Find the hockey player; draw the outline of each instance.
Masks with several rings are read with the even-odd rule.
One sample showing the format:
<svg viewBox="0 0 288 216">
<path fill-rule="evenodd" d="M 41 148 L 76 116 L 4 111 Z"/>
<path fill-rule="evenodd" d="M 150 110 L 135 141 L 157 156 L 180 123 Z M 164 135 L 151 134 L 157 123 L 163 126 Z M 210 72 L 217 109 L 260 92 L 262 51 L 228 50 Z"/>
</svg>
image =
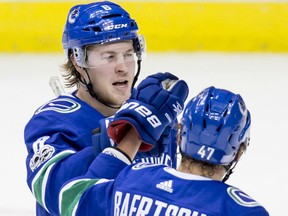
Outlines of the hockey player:
<svg viewBox="0 0 288 216">
<path fill-rule="evenodd" d="M 142 36 L 138 34 L 138 25 L 123 8 L 111 2 L 106 1 L 73 6 L 69 12 L 63 35 L 62 43 L 69 61 L 63 66 L 66 70 L 64 76 L 68 87 L 76 87 L 76 91 L 71 94 L 61 95 L 38 108 L 31 119 L 26 125 L 24 133 L 25 142 L 28 154 L 26 159 L 27 175 L 27 183 L 37 201 L 36 215 L 58 215 L 58 196 L 61 186 L 67 181 L 75 177 L 85 174 L 95 158 L 103 149 L 111 144 L 106 142 L 102 145 L 92 142 L 92 131 L 100 126 L 100 120 L 115 114 L 125 100 L 130 98 L 132 89 L 139 75 L 141 61 L 145 45 Z M 143 151 L 148 151 L 147 155 L 141 152 L 141 156 L 149 156 L 149 150 L 153 151 L 153 155 L 158 156 L 165 150 L 163 144 L 159 145 L 155 142 L 142 145 Z M 178 78 L 168 73 L 158 73 L 153 81 L 173 80 Z M 169 126 L 164 138 L 168 144 L 170 140 L 169 131 Z M 152 83 L 148 79 L 144 82 L 148 88 Z M 188 89 L 183 89 L 183 95 L 187 95 Z M 101 165 L 93 164 L 94 168 L 101 168 Z M 163 158 L 169 158 L 168 154 L 164 154 Z M 170 160 L 163 160 L 171 165 Z"/>
<path fill-rule="evenodd" d="M 232 172 L 240 158 L 248 146 L 250 139 L 250 114 L 241 96 L 226 90 L 209 87 L 192 99 L 186 106 L 179 129 L 179 144 L 182 157 L 181 164 L 178 170 L 164 165 L 144 163 L 137 163 L 128 166 L 121 171 L 121 166 L 133 158 L 144 137 L 148 135 L 144 129 L 147 122 L 139 120 L 139 116 L 120 110 L 115 116 L 114 120 L 108 128 L 109 135 L 119 143 L 116 149 L 107 148 L 95 160 L 102 164 L 102 168 L 109 167 L 116 172 L 120 172 L 116 179 L 110 179 L 96 178 L 106 174 L 90 169 L 86 175 L 71 182 L 63 187 L 60 194 L 60 207 L 62 215 L 112 215 L 116 216 L 123 215 L 170 215 L 203 216 L 221 215 L 230 216 L 268 216 L 268 212 L 256 201 L 238 188 L 224 183 Z M 122 127 L 125 122 L 131 130 L 125 135 L 120 131 L 116 135 L 116 129 Z M 156 116 L 160 118 L 162 112 L 155 112 Z M 155 137 L 159 136 L 156 130 Z M 134 153 L 130 151 L 134 148 Z M 169 100 L 166 105 L 169 106 Z"/>
</svg>

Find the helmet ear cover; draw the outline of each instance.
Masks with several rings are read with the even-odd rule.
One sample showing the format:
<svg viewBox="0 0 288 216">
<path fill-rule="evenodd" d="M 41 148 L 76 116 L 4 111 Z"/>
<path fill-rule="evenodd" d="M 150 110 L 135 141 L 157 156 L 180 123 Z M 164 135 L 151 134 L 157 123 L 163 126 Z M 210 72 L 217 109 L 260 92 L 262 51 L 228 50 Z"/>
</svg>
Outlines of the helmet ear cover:
<svg viewBox="0 0 288 216">
<path fill-rule="evenodd" d="M 139 36 L 135 39 L 133 39 L 133 47 L 135 52 L 138 59 L 138 60 L 142 60 L 144 55 L 146 54 L 146 44 L 145 39 L 143 35 L 137 35 Z"/>
<path fill-rule="evenodd" d="M 85 65 L 86 59 L 86 52 L 84 47 L 84 49 L 82 48 L 75 47 L 71 49 L 75 60 L 78 66 L 81 67 L 86 67 L 86 63 Z"/>
<path fill-rule="evenodd" d="M 217 89 L 214 87 L 209 87 L 192 99 L 187 105 L 184 111 L 182 119 L 182 131 L 180 148 L 185 154 L 197 160 L 208 162 L 213 164 L 228 165 L 233 161 L 241 144 L 248 146 L 250 138 L 250 134 L 249 133 L 251 121 L 250 115 L 241 96 L 222 89 Z"/>
</svg>

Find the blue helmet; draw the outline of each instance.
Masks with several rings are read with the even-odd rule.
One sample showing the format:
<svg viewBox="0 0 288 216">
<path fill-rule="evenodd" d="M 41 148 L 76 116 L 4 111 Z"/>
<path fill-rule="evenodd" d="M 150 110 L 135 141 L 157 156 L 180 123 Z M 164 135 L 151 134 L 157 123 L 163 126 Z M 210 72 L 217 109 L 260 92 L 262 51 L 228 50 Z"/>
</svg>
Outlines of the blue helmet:
<svg viewBox="0 0 288 216">
<path fill-rule="evenodd" d="M 83 49 L 86 45 L 93 44 L 100 44 L 124 40 L 132 40 L 136 54 L 141 59 L 141 53 L 144 51 L 145 43 L 144 39 L 139 37 L 137 32 L 138 28 L 136 21 L 130 17 L 130 15 L 122 8 L 117 4 L 107 1 L 102 2 L 96 2 L 88 4 L 83 4 L 77 5 L 71 8 L 68 15 L 62 38 L 62 45 L 67 54 L 70 48 L 75 52 L 81 52 L 77 55 L 83 55 Z"/>
<path fill-rule="evenodd" d="M 235 94 L 229 91 L 213 87 L 209 87 L 192 99 L 185 108 L 182 119 L 182 132 L 181 151 L 194 159 L 214 164 L 227 165 L 232 163 L 236 155 L 241 143 L 243 143 L 247 146 L 249 145 L 250 137 L 250 122 L 251 124 L 250 114 L 242 98 L 239 94 Z"/>
</svg>

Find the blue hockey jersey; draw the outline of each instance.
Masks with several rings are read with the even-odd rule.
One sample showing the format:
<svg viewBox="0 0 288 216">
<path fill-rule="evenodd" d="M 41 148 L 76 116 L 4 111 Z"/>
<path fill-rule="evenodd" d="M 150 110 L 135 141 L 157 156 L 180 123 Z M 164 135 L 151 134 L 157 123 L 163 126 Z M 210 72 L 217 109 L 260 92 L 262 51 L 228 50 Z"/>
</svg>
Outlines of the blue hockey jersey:
<svg viewBox="0 0 288 216">
<path fill-rule="evenodd" d="M 168 166 L 143 163 L 139 163 L 128 166 L 121 171 L 122 167 L 121 162 L 117 162 L 117 159 L 110 156 L 111 161 L 109 163 L 109 156 L 100 154 L 97 159 L 102 160 L 102 165 L 118 167 L 120 173 L 115 180 L 111 179 L 97 178 L 97 172 L 91 176 L 91 172 L 81 178 L 78 178 L 63 187 L 60 196 L 60 207 L 62 215 L 68 216 L 73 215 L 85 216 L 92 215 L 105 215 L 122 216 L 127 215 L 131 216 L 136 215 L 157 215 L 198 216 L 266 216 L 270 214 L 258 203 L 238 188 L 229 185 L 222 182 L 199 176 L 180 172 Z M 117 168 L 113 171 L 117 172 Z"/>
<path fill-rule="evenodd" d="M 28 154 L 26 161 L 27 173 L 27 183 L 38 202 L 37 205 L 37 215 L 48 215 L 48 208 L 51 214 L 58 214 L 57 197 L 59 189 L 64 182 L 76 176 L 82 175 L 87 172 L 89 166 L 96 156 L 91 141 L 92 130 L 99 127 L 99 120 L 105 117 L 83 101 L 71 95 L 64 95 L 50 101 L 39 108 L 25 127 L 24 135 L 25 143 L 27 148 Z"/>
<path fill-rule="evenodd" d="M 27 183 L 37 201 L 36 208 L 37 215 L 59 215 L 58 197 L 60 189 L 65 182 L 77 177 L 85 174 L 95 158 L 103 149 L 111 144 L 104 143 L 92 144 L 92 131 L 100 126 L 99 121 L 105 117 L 95 109 L 78 98 L 74 95 L 62 95 L 50 101 L 37 109 L 33 116 L 27 124 L 25 128 L 24 135 L 25 142 L 28 154 L 26 159 L 27 177 Z M 114 172 L 110 172 L 108 178 L 115 178 L 116 176 Z M 97 170 L 101 173 L 101 165 L 94 164 Z"/>
</svg>

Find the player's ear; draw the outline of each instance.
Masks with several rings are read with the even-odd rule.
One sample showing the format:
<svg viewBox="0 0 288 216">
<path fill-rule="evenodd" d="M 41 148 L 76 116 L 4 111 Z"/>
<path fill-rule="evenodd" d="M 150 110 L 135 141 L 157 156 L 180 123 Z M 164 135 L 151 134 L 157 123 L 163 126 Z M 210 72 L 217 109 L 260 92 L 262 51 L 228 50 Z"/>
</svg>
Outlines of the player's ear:
<svg viewBox="0 0 288 216">
<path fill-rule="evenodd" d="M 237 161 L 239 161 L 242 156 L 245 152 L 246 151 L 246 147 L 244 143 L 243 142 L 240 146 L 240 148 L 238 150 L 234 160 Z"/>
<path fill-rule="evenodd" d="M 177 124 L 175 125 L 177 132 L 176 139 L 178 147 L 179 146 L 181 145 L 182 137 L 182 128 L 183 128 L 182 124 Z"/>
</svg>

